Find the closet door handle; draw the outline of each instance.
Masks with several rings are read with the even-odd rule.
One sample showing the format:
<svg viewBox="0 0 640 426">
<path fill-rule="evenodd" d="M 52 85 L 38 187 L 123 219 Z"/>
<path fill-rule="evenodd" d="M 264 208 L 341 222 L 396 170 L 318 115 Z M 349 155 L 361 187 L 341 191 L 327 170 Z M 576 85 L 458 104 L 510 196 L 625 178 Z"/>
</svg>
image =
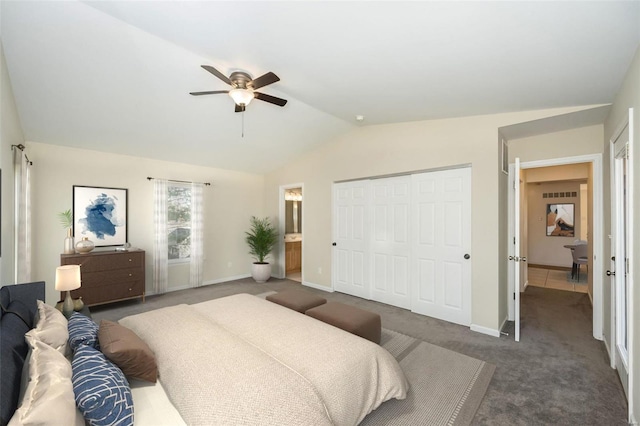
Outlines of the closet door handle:
<svg viewBox="0 0 640 426">
<path fill-rule="evenodd" d="M 470 259 L 470 255 L 468 253 L 464 255 L 464 259 L 468 259 L 466 260 Z"/>
</svg>

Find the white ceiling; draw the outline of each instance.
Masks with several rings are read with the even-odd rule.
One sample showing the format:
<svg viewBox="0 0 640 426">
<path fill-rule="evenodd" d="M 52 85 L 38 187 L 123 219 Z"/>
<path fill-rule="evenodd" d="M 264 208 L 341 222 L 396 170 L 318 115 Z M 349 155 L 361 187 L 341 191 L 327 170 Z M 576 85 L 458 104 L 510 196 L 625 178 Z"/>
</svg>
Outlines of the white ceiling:
<svg viewBox="0 0 640 426">
<path fill-rule="evenodd" d="M 262 173 L 277 167 L 356 126 L 555 107 L 611 103 L 640 42 L 640 1 L 568 2 L 328 2 L 108 1 L 104 2 L 2 1 L 0 5 L 2 43 L 26 140 L 65 145 L 202 165 Z M 251 102 L 244 116 L 245 137 L 241 138 L 242 114 L 234 114 L 232 100 L 224 95 L 189 97 L 189 91 L 225 90 L 229 87 L 199 67 L 207 63 L 227 74 L 239 68 L 256 77 L 271 70 L 282 80 L 259 91 L 290 100 L 284 108 L 258 101 Z M 355 115 L 365 115 L 363 124 L 356 124 Z"/>
</svg>

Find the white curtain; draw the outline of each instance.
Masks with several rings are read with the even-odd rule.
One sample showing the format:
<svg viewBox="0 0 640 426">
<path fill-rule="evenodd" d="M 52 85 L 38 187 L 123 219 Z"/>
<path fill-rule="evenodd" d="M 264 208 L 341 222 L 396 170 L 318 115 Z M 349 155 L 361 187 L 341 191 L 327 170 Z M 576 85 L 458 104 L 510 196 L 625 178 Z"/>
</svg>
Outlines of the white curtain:
<svg viewBox="0 0 640 426">
<path fill-rule="evenodd" d="M 167 222 L 167 180 L 161 179 L 154 179 L 154 235 L 153 280 L 153 289 L 156 294 L 161 294 L 166 292 L 168 288 L 168 245 Z"/>
<path fill-rule="evenodd" d="M 192 183 L 191 188 L 191 222 L 190 267 L 190 287 L 198 287 L 202 285 L 203 281 L 202 274 L 203 276 L 203 185 L 202 183 Z"/>
<path fill-rule="evenodd" d="M 31 163 L 23 151 L 16 147 L 14 150 L 14 189 L 15 199 L 14 203 L 15 207 L 15 273 L 15 283 L 31 282 L 31 200 L 30 175 Z"/>
</svg>

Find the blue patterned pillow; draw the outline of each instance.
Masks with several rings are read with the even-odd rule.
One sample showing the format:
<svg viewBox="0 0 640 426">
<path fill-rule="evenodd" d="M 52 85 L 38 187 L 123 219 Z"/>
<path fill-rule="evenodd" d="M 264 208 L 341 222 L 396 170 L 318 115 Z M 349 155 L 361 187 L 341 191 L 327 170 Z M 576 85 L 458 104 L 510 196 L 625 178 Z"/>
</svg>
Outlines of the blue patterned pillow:
<svg viewBox="0 0 640 426">
<path fill-rule="evenodd" d="M 93 426 L 103 426 L 112 425 L 123 426 L 134 425 L 134 412 L 132 394 L 129 384 L 121 370 L 107 359 L 101 352 L 91 346 L 81 345 L 75 351 L 72 363 L 72 381 L 76 404 L 87 422 Z"/>
<path fill-rule="evenodd" d="M 74 351 L 81 345 L 87 345 L 97 349 L 99 349 L 98 335 L 99 326 L 87 316 L 74 312 L 68 320 L 69 344 L 72 351 Z"/>
</svg>

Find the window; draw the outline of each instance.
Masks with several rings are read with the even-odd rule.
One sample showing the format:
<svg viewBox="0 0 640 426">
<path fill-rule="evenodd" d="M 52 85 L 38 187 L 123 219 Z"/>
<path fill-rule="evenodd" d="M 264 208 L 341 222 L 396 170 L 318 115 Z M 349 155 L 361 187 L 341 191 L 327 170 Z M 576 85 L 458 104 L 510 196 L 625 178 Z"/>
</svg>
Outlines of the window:
<svg viewBox="0 0 640 426">
<path fill-rule="evenodd" d="M 168 259 L 176 261 L 183 259 L 188 260 L 190 256 L 191 244 L 191 187 L 184 185 L 169 184 L 167 190 L 167 211 L 168 253 Z"/>
</svg>

